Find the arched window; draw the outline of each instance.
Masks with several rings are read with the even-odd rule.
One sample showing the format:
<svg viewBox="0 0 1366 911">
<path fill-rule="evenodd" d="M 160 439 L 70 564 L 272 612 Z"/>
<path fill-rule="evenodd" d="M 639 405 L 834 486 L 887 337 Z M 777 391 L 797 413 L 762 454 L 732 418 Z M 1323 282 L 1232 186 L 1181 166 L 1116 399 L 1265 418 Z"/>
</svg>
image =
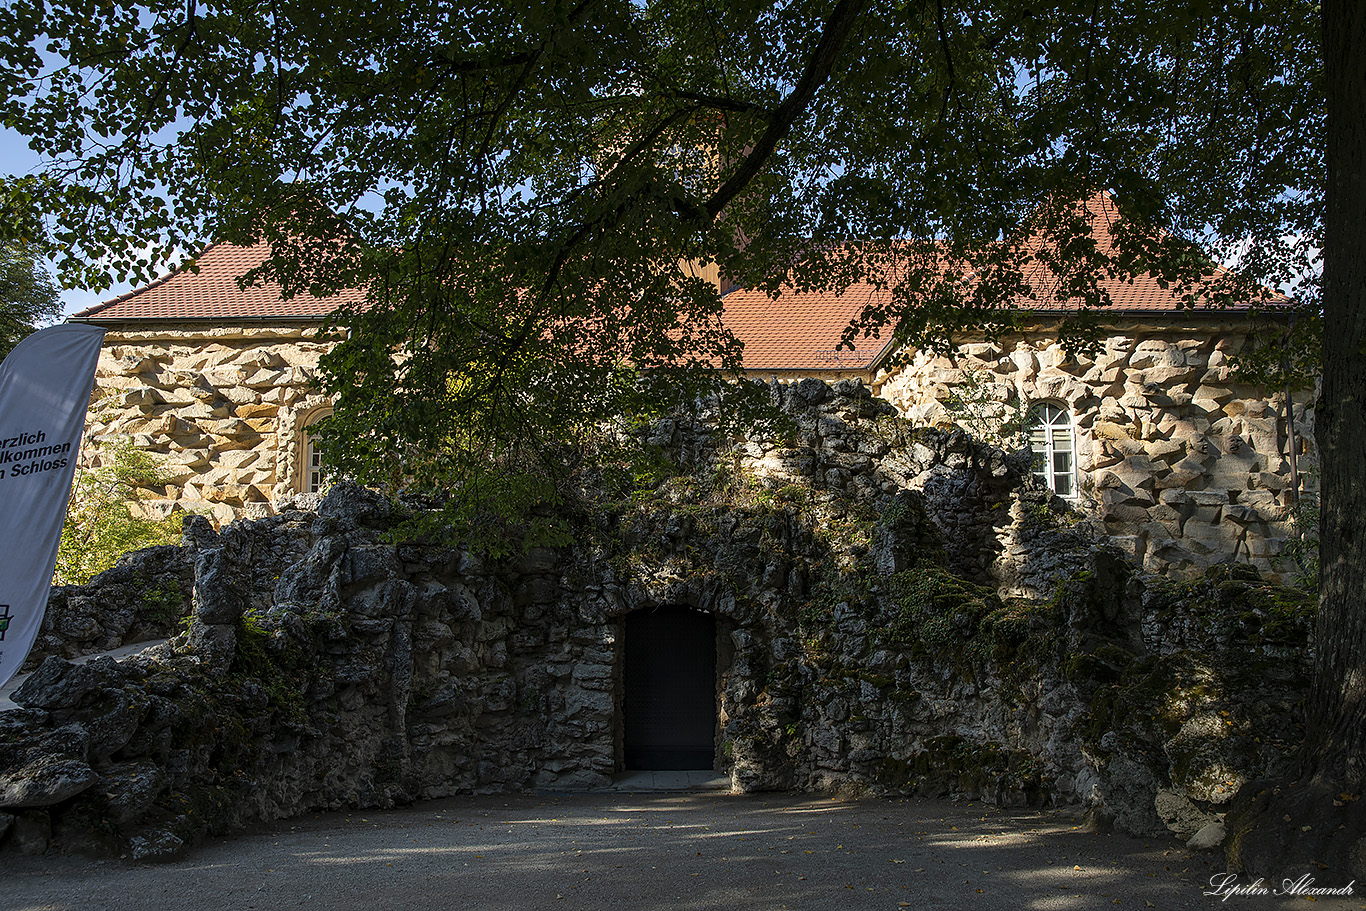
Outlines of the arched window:
<svg viewBox="0 0 1366 911">
<path fill-rule="evenodd" d="M 313 494 L 322 493 L 325 487 L 324 468 L 320 452 L 316 445 L 315 431 L 319 422 L 331 414 L 330 408 L 309 416 L 304 427 L 301 451 L 302 459 L 299 487 L 300 493 Z"/>
<path fill-rule="evenodd" d="M 1042 402 L 1033 406 L 1030 413 L 1030 448 L 1034 455 L 1033 474 L 1047 487 L 1062 498 L 1075 496 L 1076 486 L 1074 480 L 1076 447 L 1070 414 L 1064 406 L 1050 402 Z"/>
</svg>

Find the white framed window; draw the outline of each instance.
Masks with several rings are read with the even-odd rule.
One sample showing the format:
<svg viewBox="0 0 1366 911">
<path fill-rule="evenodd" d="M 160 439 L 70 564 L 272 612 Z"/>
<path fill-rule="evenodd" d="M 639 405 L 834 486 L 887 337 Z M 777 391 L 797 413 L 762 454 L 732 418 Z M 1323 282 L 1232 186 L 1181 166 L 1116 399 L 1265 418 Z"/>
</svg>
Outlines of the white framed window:
<svg viewBox="0 0 1366 911">
<path fill-rule="evenodd" d="M 306 438 L 304 493 L 320 493 L 322 488 L 322 464 L 321 455 L 315 444 L 315 437 L 310 432 Z"/>
<path fill-rule="evenodd" d="M 1030 409 L 1029 444 L 1034 457 L 1033 475 L 1058 496 L 1070 498 L 1076 496 L 1075 470 L 1076 462 L 1076 442 L 1070 414 L 1064 405 L 1052 402 L 1039 402 Z"/>
<path fill-rule="evenodd" d="M 326 487 L 324 465 L 321 453 L 316 444 L 315 432 L 317 423 L 331 414 L 331 410 L 327 409 L 309 416 L 303 429 L 300 450 L 302 458 L 299 477 L 299 492 L 310 494 L 324 493 Z"/>
</svg>

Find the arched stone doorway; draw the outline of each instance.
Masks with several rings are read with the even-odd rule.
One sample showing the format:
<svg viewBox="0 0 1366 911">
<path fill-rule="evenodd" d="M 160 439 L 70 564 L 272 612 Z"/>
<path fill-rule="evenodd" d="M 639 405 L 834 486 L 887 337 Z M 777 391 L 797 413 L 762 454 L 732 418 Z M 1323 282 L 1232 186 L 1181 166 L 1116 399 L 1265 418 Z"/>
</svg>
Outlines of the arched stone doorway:
<svg viewBox="0 0 1366 911">
<path fill-rule="evenodd" d="M 717 622 L 712 615 L 684 607 L 666 606 L 635 611 L 625 617 L 622 719 L 624 767 L 630 770 L 706 770 L 714 768 L 717 719 Z"/>
</svg>

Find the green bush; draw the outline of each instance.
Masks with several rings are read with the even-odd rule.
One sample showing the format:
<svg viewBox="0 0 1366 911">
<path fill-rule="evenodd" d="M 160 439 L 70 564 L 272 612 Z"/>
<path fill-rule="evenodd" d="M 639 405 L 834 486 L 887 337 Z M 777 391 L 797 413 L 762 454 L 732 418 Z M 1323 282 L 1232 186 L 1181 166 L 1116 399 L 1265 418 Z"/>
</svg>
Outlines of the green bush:
<svg viewBox="0 0 1366 911">
<path fill-rule="evenodd" d="M 125 441 L 100 447 L 100 467 L 78 466 L 73 485 L 55 570 L 55 584 L 84 584 L 97 574 L 111 567 L 124 553 L 155 545 L 176 543 L 181 535 L 182 516 L 174 515 L 161 519 L 148 518 L 133 508 L 138 500 L 137 491 L 163 483 L 161 469 L 154 457 Z"/>
<path fill-rule="evenodd" d="M 1293 532 L 1280 556 L 1278 568 L 1287 573 L 1292 586 L 1313 595 L 1317 595 L 1319 590 L 1320 558 L 1320 520 L 1318 491 L 1306 491 L 1301 493 L 1291 508 L 1290 521 Z"/>
</svg>

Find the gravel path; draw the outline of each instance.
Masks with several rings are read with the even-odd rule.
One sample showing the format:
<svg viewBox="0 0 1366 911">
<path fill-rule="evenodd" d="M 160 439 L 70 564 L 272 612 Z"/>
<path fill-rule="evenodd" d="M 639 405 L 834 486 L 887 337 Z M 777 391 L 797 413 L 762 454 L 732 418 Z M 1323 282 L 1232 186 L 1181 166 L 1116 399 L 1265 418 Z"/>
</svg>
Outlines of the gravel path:
<svg viewBox="0 0 1366 911">
<path fill-rule="evenodd" d="M 1366 887 L 1353 899 L 1290 900 L 1236 895 L 1223 902 L 1202 895 L 1223 865 L 1217 854 L 1194 854 L 1169 841 L 1086 833 L 1066 814 L 999 811 L 985 806 L 934 801 L 840 801 L 808 796 L 659 793 L 466 797 L 426 802 L 398 811 L 319 815 L 278 823 L 242 836 L 211 840 L 177 863 L 142 867 L 70 857 L 7 857 L 0 865 L 0 910 L 210 911 L 214 909 L 479 909 L 483 911 L 599 909 L 712 911 L 961 909 L 1202 908 L 1366 908 Z"/>
</svg>

